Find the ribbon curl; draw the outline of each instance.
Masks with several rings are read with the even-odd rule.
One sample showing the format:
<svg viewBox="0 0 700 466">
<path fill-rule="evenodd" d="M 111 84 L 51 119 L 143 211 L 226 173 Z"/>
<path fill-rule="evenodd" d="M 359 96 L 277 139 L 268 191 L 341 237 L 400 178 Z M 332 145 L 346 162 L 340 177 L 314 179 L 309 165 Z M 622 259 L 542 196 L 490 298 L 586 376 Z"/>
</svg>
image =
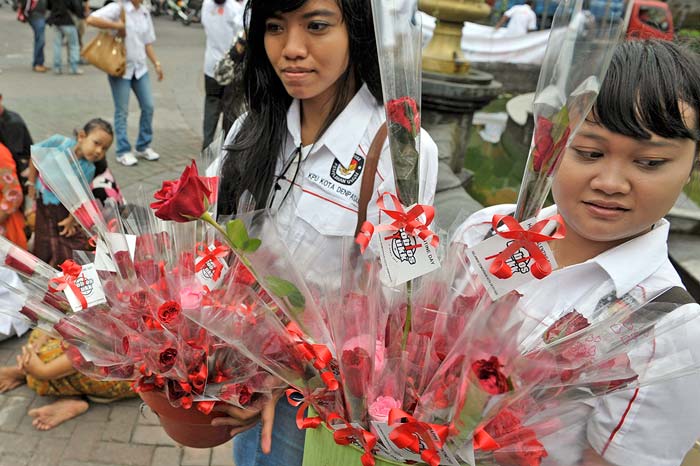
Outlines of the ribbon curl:
<svg viewBox="0 0 700 466">
<path fill-rule="evenodd" d="M 406 233 L 413 236 L 417 236 L 421 239 L 427 241 L 429 238 L 431 246 L 436 247 L 439 245 L 439 236 L 428 228 L 431 225 L 435 215 L 435 211 L 433 207 L 428 205 L 418 204 L 414 205 L 407 213 L 396 195 L 388 192 L 385 192 L 378 197 L 377 204 L 379 209 L 391 218 L 394 222 L 387 224 L 382 224 L 375 227 L 371 222 L 367 221 L 363 223 L 355 241 L 360 246 L 362 254 L 366 249 L 375 231 L 398 231 L 403 229 Z M 385 201 L 386 196 L 393 204 L 393 209 L 387 209 Z M 424 215 L 426 220 L 424 222 L 419 218 Z"/>
<path fill-rule="evenodd" d="M 68 288 L 72 291 L 79 301 L 82 309 L 87 309 L 88 305 L 87 301 L 81 290 L 75 283 L 82 272 L 82 266 L 71 260 L 66 260 L 59 266 L 63 272 L 63 276 L 51 278 L 49 281 L 48 286 L 49 291 L 54 292 L 59 292 Z"/>
<path fill-rule="evenodd" d="M 420 455 L 421 459 L 428 464 L 432 466 L 438 466 L 441 460 L 439 453 L 443 446 L 447 438 L 450 429 L 447 426 L 416 421 L 418 420 L 402 410 L 397 408 L 390 409 L 388 420 L 388 425 L 394 427 L 389 436 L 390 440 L 400 449 L 407 448 Z M 421 444 L 423 444 L 427 447 L 421 450 Z"/>
<path fill-rule="evenodd" d="M 287 401 L 291 406 L 299 408 L 296 415 L 296 424 L 299 429 L 302 430 L 310 428 L 313 429 L 317 428 L 323 422 L 320 416 L 308 417 L 305 416 L 305 412 L 309 406 L 309 402 L 304 397 L 302 393 L 295 389 L 291 388 L 286 390 Z"/>
<path fill-rule="evenodd" d="M 533 261 L 530 271 L 535 278 L 540 279 L 544 278 L 552 272 L 552 267 L 546 256 L 540 249 L 537 243 L 561 239 L 566 235 L 566 228 L 562 217 L 558 214 L 537 222 L 526 231 L 514 217 L 505 215 L 493 215 L 492 226 L 495 233 L 503 238 L 513 240 L 504 250 L 494 256 L 486 257 L 487 260 L 493 258 L 489 271 L 495 276 L 502 279 L 507 279 L 512 276 L 513 271 L 506 261 L 510 259 L 512 255 L 522 248 L 528 252 L 529 256 L 519 260 L 519 262 L 531 260 Z M 549 235 L 541 233 L 551 220 L 556 222 L 557 226 L 553 233 Z M 501 223 L 506 226 L 506 230 L 497 230 Z"/>
<path fill-rule="evenodd" d="M 376 436 L 364 429 L 352 425 L 344 420 L 336 413 L 332 413 L 328 415 L 326 423 L 333 431 L 333 436 L 336 444 L 345 446 L 353 443 L 353 440 L 359 443 L 364 450 L 361 460 L 363 466 L 375 466 L 375 459 L 372 452 L 377 442 Z M 341 428 L 334 430 L 331 423 L 335 420 L 341 421 L 346 427 Z"/>
<path fill-rule="evenodd" d="M 333 373 L 328 367 L 333 358 L 332 354 L 326 345 L 318 344 L 312 344 L 304 340 L 302 331 L 295 323 L 291 322 L 286 325 L 288 333 L 292 336 L 296 348 L 299 352 L 302 358 L 310 362 L 319 372 L 322 380 L 329 390 L 337 390 L 339 386 L 338 382 Z"/>
</svg>

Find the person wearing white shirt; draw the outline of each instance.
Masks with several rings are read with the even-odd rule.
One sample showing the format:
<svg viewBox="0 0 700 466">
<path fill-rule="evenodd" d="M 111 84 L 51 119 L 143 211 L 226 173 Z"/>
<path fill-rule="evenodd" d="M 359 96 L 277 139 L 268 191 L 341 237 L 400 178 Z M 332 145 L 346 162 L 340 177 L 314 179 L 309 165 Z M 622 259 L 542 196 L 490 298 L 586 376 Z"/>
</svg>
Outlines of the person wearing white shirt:
<svg viewBox="0 0 700 466">
<path fill-rule="evenodd" d="M 507 31 L 509 36 L 521 36 L 526 34 L 530 31 L 537 29 L 537 18 L 533 8 L 534 4 L 534 0 L 526 0 L 522 5 L 515 5 L 506 11 L 496 25 L 495 24 L 494 30 L 498 30 L 508 20 Z"/>
<path fill-rule="evenodd" d="M 206 35 L 206 44 L 204 64 L 205 95 L 203 129 L 203 149 L 209 146 L 214 139 L 217 125 L 223 109 L 223 102 L 225 87 L 218 84 L 214 78 L 214 72 L 216 65 L 230 49 L 234 39 L 243 30 L 244 5 L 238 0 L 204 0 L 201 13 L 201 22 Z M 223 129 L 227 133 L 233 121 L 229 122 L 224 113 L 224 120 Z"/>
<path fill-rule="evenodd" d="M 94 12 L 87 19 L 87 24 L 103 29 L 112 29 L 116 35 L 123 37 L 126 51 L 126 71 L 122 77 L 108 76 L 110 86 L 115 107 L 114 126 L 116 137 L 116 151 L 117 161 L 126 166 L 138 164 L 138 158 L 154 161 L 159 159 L 159 155 L 151 147 L 153 136 L 152 124 L 154 112 L 154 104 L 148 68 L 147 60 L 152 61 L 159 82 L 164 78 L 162 67 L 156 56 L 153 46 L 156 38 L 152 19 L 148 10 L 141 5 L 141 0 L 127 0 L 123 2 L 113 2 Z M 138 135 L 133 152 L 127 133 L 128 103 L 131 89 L 136 96 L 141 110 Z M 123 7 L 125 15 L 125 21 L 120 20 Z"/>
<path fill-rule="evenodd" d="M 375 223 L 387 220 L 379 215 L 375 200 L 383 191 L 396 192 L 388 142 L 384 142 L 375 173 L 367 168 L 367 154 L 378 130 L 385 122 L 378 58 L 369 0 L 266 0 L 251 3 L 243 80 L 249 112 L 237 120 L 228 135 L 224 160 L 208 170 L 220 172 L 221 180 L 218 202 L 220 216 L 234 213 L 241 197 L 246 191 L 253 195 L 259 208 L 271 207 L 287 246 L 294 255 L 315 247 L 308 238 L 327 240 L 328 262 L 335 250 L 339 256 L 341 238 L 353 237 L 359 215 L 362 177 L 371 177 L 373 188 L 366 219 Z M 234 461 L 239 466 L 301 466 L 305 433 L 296 427 L 295 409 L 284 401 L 268 403 L 259 414 L 237 409 L 231 406 L 221 407 L 229 416 L 216 419 L 215 424 L 230 425 L 237 434 L 234 440 Z M 419 169 L 419 203 L 432 203 L 437 183 L 437 146 L 424 130 L 421 134 L 421 161 Z"/>
<path fill-rule="evenodd" d="M 534 280 L 516 290 L 523 295 L 523 304 L 546 329 L 569 307 L 597 286 L 611 279 L 617 299 L 634 289 L 649 298 L 669 287 L 684 287 L 668 258 L 667 242 L 669 223 L 664 219 L 697 166 L 700 135 L 700 61 L 696 55 L 666 41 L 631 41 L 618 46 L 594 108 L 569 146 L 554 178 L 552 192 L 556 205 L 543 210 L 538 217 L 543 219 L 557 213 L 563 217 L 567 230 L 565 238 L 549 243 L 560 268 L 542 280 Z M 546 437 L 542 442 L 547 451 L 541 466 L 653 465 L 679 466 L 700 434 L 700 406 L 697 402 L 697 388 L 700 383 L 700 373 L 685 376 L 603 396 L 581 404 L 576 412 L 583 417 L 578 432 L 564 432 Z M 696 318 L 682 326 L 656 337 L 647 349 L 651 355 L 647 368 L 649 374 L 662 372 L 666 358 L 682 352 L 696 362 L 700 357 L 700 322 Z M 456 233 L 455 240 L 472 246 L 480 242 L 489 231 L 493 214 L 513 214 L 514 205 L 499 205 L 475 213 Z M 678 303 L 674 317 L 698 313 L 698 303 Z"/>
</svg>

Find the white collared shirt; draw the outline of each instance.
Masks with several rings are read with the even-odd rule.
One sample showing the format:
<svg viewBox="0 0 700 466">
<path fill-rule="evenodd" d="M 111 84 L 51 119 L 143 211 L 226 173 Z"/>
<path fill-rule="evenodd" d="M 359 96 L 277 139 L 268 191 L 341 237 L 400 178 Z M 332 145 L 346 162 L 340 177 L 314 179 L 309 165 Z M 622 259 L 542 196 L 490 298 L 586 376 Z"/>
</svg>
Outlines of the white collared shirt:
<svg viewBox="0 0 700 466">
<path fill-rule="evenodd" d="M 622 391 L 580 404 L 577 413 L 588 418 L 578 431 L 549 436 L 542 441 L 550 456 L 543 460 L 542 465 L 562 466 L 579 464 L 586 441 L 609 463 L 621 466 L 678 466 L 700 434 L 700 405 L 697 401 L 697 388 L 700 384 L 700 373 L 643 387 L 638 390 Z M 555 321 L 561 311 L 575 303 L 585 295 L 590 297 L 591 290 L 611 279 L 618 298 L 635 288 L 651 298 L 659 291 L 672 286 L 683 286 L 667 255 L 668 222 L 662 218 L 648 233 L 632 239 L 585 262 L 556 270 L 543 280 L 534 280 L 517 290 L 527 298 L 536 294 L 540 299 L 521 302 L 536 319 L 540 319 L 543 331 Z M 677 357 L 679 352 L 687 353 L 688 358 L 700 361 L 700 322 L 696 319 L 681 327 L 657 337 L 653 344 L 653 356 L 647 368 L 647 375 L 662 365 L 666 355 Z M 484 209 L 472 215 L 456 232 L 455 240 L 472 246 L 481 241 L 491 228 L 491 220 L 494 214 L 513 214 L 515 205 L 500 205 Z M 698 313 L 699 304 L 688 304 L 674 311 L 676 317 L 680 313 Z M 545 218 L 556 213 L 556 205 L 542 210 L 538 218 Z"/>
<path fill-rule="evenodd" d="M 243 27 L 244 5 L 236 0 L 228 0 L 220 6 L 213 0 L 204 0 L 201 13 L 201 22 L 206 34 L 206 44 L 204 62 L 204 74 L 210 77 L 214 77 L 214 69 L 216 65 L 229 50 L 235 37 Z"/>
<path fill-rule="evenodd" d="M 139 79 L 146 74 L 148 70 L 145 46 L 154 42 L 156 38 L 153 23 L 149 12 L 142 4 L 137 10 L 134 6 L 132 2 L 127 0 L 123 3 L 125 11 L 126 35 L 124 41 L 126 52 L 126 70 L 123 76 L 124 79 Z M 94 16 L 116 22 L 120 20 L 121 10 L 121 3 L 117 2 L 113 2 L 92 13 Z"/>
<path fill-rule="evenodd" d="M 366 154 L 377 131 L 386 118 L 383 106 L 379 105 L 364 84 L 346 107 L 315 144 L 302 150 L 301 165 L 296 164 L 295 153 L 301 144 L 301 126 L 300 101 L 294 100 L 287 113 L 287 141 L 279 154 L 276 175 L 285 175 L 278 181 L 280 189 L 271 193 L 273 205 L 280 231 L 284 232 L 287 245 L 293 254 L 298 248 L 311 246 L 307 241 L 315 235 L 307 235 L 309 227 L 327 237 L 341 238 L 354 235 L 356 223 L 361 183 Z M 437 180 L 438 162 L 437 147 L 426 131 L 421 131 L 420 204 L 433 204 Z M 380 194 L 386 191 L 396 193 L 395 184 L 388 141 L 384 143 L 378 165 L 373 193 L 368 208 L 367 219 L 375 224 L 386 219 L 380 217 L 376 202 Z M 233 142 L 245 115 L 235 122 L 226 139 L 225 146 Z M 217 172 L 218 168 L 212 165 L 207 173 Z"/>
</svg>

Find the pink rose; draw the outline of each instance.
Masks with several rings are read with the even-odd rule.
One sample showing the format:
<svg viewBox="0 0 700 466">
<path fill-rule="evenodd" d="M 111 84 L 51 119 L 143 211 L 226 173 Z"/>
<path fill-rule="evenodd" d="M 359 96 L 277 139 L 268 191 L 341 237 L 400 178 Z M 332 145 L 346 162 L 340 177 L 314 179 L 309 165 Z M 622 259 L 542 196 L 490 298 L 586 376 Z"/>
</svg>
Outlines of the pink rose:
<svg viewBox="0 0 700 466">
<path fill-rule="evenodd" d="M 368 412 L 373 421 L 387 423 L 389 414 L 392 409 L 399 409 L 402 407 L 402 403 L 392 397 L 386 396 L 380 396 L 368 407 Z"/>
</svg>

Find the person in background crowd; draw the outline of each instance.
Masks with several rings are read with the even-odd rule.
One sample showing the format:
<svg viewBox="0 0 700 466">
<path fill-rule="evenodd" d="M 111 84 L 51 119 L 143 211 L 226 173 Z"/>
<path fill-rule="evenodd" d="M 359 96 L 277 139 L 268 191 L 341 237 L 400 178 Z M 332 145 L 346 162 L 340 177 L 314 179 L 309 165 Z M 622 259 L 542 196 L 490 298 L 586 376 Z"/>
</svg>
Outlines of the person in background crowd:
<svg viewBox="0 0 700 466">
<path fill-rule="evenodd" d="M 117 161 L 126 166 L 132 166 L 138 163 L 138 157 L 150 161 L 157 161 L 161 156 L 151 148 L 153 133 L 152 125 L 154 112 L 154 105 L 147 59 L 154 65 L 158 81 L 162 81 L 164 77 L 162 67 L 156 56 L 153 45 L 156 39 L 153 23 L 149 10 L 142 6 L 141 0 L 130 0 L 123 3 L 111 3 L 92 13 L 87 19 L 87 24 L 102 29 L 110 29 L 125 38 L 126 58 L 126 71 L 122 77 L 108 76 L 115 108 L 114 119 L 117 146 L 116 151 Z M 134 153 L 127 134 L 127 123 L 129 96 L 132 90 L 136 96 L 141 110 L 138 135 Z M 122 5 L 125 11 L 125 24 L 121 19 Z"/>
<path fill-rule="evenodd" d="M 33 31 L 34 37 L 32 68 L 34 72 L 44 73 L 49 70 L 45 65 L 45 58 L 44 54 L 45 40 L 46 15 L 47 11 L 47 0 L 25 0 L 18 4 L 19 8 L 23 9 L 23 14 Z"/>
<path fill-rule="evenodd" d="M 63 72 L 62 67 L 62 44 L 64 39 L 67 40 L 69 52 L 68 59 L 70 74 L 75 75 L 81 75 L 85 72 L 78 67 L 80 50 L 79 44 L 78 31 L 72 15 L 78 18 L 83 18 L 83 6 L 81 0 L 48 0 L 48 8 L 50 12 L 47 23 L 54 26 L 55 31 L 54 40 L 54 65 L 53 70 L 55 74 L 60 74 Z"/>
<path fill-rule="evenodd" d="M 522 36 L 529 32 L 537 29 L 537 18 L 533 9 L 534 5 L 534 0 L 526 0 L 522 5 L 515 5 L 506 11 L 495 26 L 493 30 L 497 30 L 501 27 L 508 21 L 507 30 L 509 36 Z"/>
<path fill-rule="evenodd" d="M 214 69 L 216 65 L 228 51 L 234 39 L 243 28 L 243 21 L 244 5 L 238 0 L 204 0 L 202 8 L 201 20 L 206 36 L 206 44 L 204 64 L 205 94 L 202 149 L 208 147 L 214 139 L 216 130 L 223 108 L 224 93 L 226 86 L 219 85 L 214 78 Z M 226 134 L 233 122 L 226 118 L 226 114 L 224 113 L 223 129 Z"/>
<path fill-rule="evenodd" d="M 23 204 L 23 195 L 22 188 L 16 173 L 16 168 L 14 160 L 10 152 L 7 147 L 0 143 L 0 234 L 22 248 L 27 249 L 27 240 L 24 229 L 24 217 L 22 208 Z"/>
<path fill-rule="evenodd" d="M 28 129 L 23 119 L 19 114 L 4 107 L 3 102 L 3 96 L 0 92 L 0 142 L 8 148 L 16 164 L 16 173 L 24 189 L 26 195 L 27 170 L 31 152 L 32 138 Z"/>
</svg>

